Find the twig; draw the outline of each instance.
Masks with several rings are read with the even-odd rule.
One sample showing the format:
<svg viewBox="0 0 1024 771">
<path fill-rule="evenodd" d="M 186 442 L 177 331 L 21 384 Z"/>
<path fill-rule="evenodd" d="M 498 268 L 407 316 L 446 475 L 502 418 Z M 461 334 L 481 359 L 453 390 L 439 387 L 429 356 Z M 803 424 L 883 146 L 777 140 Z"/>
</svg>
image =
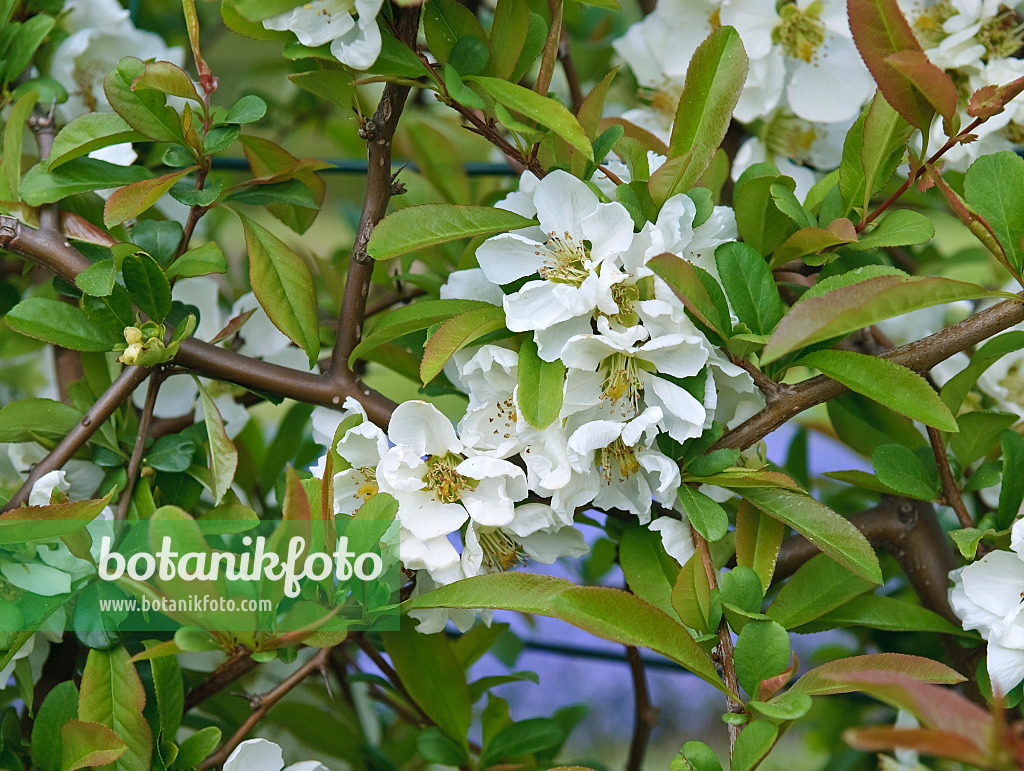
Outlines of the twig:
<svg viewBox="0 0 1024 771">
<path fill-rule="evenodd" d="M 640 771 L 651 733 L 658 720 L 659 709 L 651 703 L 643 659 L 635 646 L 627 645 L 625 649 L 630 668 L 633 683 L 635 703 L 634 727 L 626 771 Z"/>
<path fill-rule="evenodd" d="M 573 114 L 578 113 L 584 102 L 584 97 L 570 50 L 567 31 L 563 20 L 558 50 L 558 58 L 561 64 L 569 87 L 571 104 Z"/>
<path fill-rule="evenodd" d="M 735 667 L 734 649 L 728 624 L 723 616 L 718 628 L 719 643 L 718 648 L 718 658 L 722 668 L 723 678 L 727 687 L 735 694 L 739 695 L 739 685 Z M 711 590 L 717 588 L 717 577 L 707 541 L 695 530 L 692 534 L 696 551 L 700 556 Z M 730 744 L 730 759 L 733 752 L 737 738 L 741 730 L 741 726 L 730 722 L 728 729 Z M 743 704 L 731 697 L 727 697 L 728 712 L 738 714 L 743 712 Z"/>
<path fill-rule="evenodd" d="M 316 405 L 339 408 L 349 395 L 362 403 L 372 421 L 382 427 L 386 426 L 396 405 L 381 394 L 368 388 L 349 374 L 323 376 L 291 369 L 248 357 L 189 337 L 181 342 L 175 363 L 207 377 L 227 381 L 259 392 L 270 393 Z M 91 264 L 59 234 L 35 230 L 24 226 L 13 217 L 0 216 L 0 247 L 37 262 L 71 283 L 79 273 Z"/>
<path fill-rule="evenodd" d="M 939 430 L 929 425 L 927 429 L 929 439 L 939 472 L 944 499 L 946 504 L 953 508 L 962 528 L 974 527 L 974 523 L 964 504 L 960 491 L 956 484 L 942 438 Z"/>
<path fill-rule="evenodd" d="M 726 351 L 731 362 L 743 369 L 750 375 L 755 385 L 765 397 L 767 403 L 771 404 L 776 401 L 791 390 L 790 386 L 779 383 L 766 376 L 762 371 L 751 362 L 742 357 Z"/>
<path fill-rule="evenodd" d="M 332 648 L 321 648 L 309 660 L 269 692 L 253 697 L 252 702 L 254 706 L 253 711 L 234 734 L 216 751 L 204 760 L 197 768 L 204 769 L 221 767 L 235 749 L 274 705 L 289 693 L 314 671 L 324 671 Z"/>
<path fill-rule="evenodd" d="M 374 116 L 365 122 L 359 133 L 367 141 L 368 165 L 365 199 L 350 259 L 335 343 L 332 354 L 330 374 L 336 377 L 351 375 L 347 360 L 361 338 L 367 297 L 375 261 L 367 254 L 367 246 L 376 224 L 384 217 L 392 194 L 391 151 L 393 138 L 410 89 L 405 85 L 387 83 Z M 414 45 L 419 22 L 420 8 L 419 4 L 412 6 L 394 6 L 396 31 L 400 40 L 409 45 Z"/>
<path fill-rule="evenodd" d="M 246 674 L 257 666 L 258 662 L 251 657 L 251 651 L 247 648 L 240 646 L 235 654 L 214 671 L 208 678 L 186 695 L 183 712 L 187 712 L 200 704 Z"/>
<path fill-rule="evenodd" d="M 935 334 L 884 353 L 881 357 L 919 372 L 924 372 L 957 353 L 1015 325 L 1024 321 L 1024 305 L 1021 298 L 1001 302 Z M 826 376 L 818 376 L 791 387 L 786 394 L 737 427 L 727 432 L 711 449 L 727 448 L 746 449 L 803 411 L 834 398 L 848 389 Z"/>
<path fill-rule="evenodd" d="M 145 402 L 140 416 L 136 439 L 126 472 L 126 482 L 124 490 L 120 496 L 115 514 L 115 519 L 121 521 L 126 520 L 129 507 L 131 502 L 135 484 L 144 453 L 158 393 L 165 378 L 164 372 L 158 370 L 151 376 L 149 380 Z"/>
<path fill-rule="evenodd" d="M 26 502 L 34 484 L 47 473 L 61 468 L 93 435 L 110 416 L 152 372 L 152 368 L 140 367 L 125 367 L 111 385 L 97 400 L 81 419 L 50 453 L 32 468 L 26 480 L 22 486 L 0 511 L 8 512 Z"/>
</svg>

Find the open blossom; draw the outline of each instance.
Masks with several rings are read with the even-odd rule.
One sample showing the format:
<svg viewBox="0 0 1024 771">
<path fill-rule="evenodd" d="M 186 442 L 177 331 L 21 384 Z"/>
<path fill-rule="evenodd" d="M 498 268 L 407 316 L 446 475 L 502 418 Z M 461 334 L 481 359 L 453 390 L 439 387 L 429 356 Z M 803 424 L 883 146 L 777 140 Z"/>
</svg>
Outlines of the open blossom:
<svg viewBox="0 0 1024 771">
<path fill-rule="evenodd" d="M 234 750 L 224 763 L 223 767 L 224 771 L 327 771 L 326 767 L 317 761 L 303 761 L 285 766 L 282 749 L 276 744 L 265 739 L 255 738 L 241 742 Z"/>
<path fill-rule="evenodd" d="M 331 54 L 342 63 L 358 70 L 365 70 L 373 64 L 381 51 L 381 35 L 376 20 L 383 0 L 313 0 L 262 22 L 267 29 L 293 32 L 304 46 L 315 47 L 330 43 Z"/>
<path fill-rule="evenodd" d="M 1021 596 L 1021 588 L 1024 584 L 1024 520 L 1017 520 L 1011 531 L 1011 551 L 993 551 L 978 561 L 949 573 L 953 584 L 949 591 L 950 605 L 961 620 L 964 629 L 979 631 L 987 643 L 987 668 L 994 690 L 1005 695 L 1024 679 L 1024 600 Z"/>
</svg>

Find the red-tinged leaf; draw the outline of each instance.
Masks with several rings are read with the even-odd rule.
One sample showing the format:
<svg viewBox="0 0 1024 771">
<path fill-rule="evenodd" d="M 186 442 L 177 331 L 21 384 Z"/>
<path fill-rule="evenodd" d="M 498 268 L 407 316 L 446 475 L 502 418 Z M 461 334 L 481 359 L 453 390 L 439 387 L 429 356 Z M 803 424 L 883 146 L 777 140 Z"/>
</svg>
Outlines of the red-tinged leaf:
<svg viewBox="0 0 1024 771">
<path fill-rule="evenodd" d="M 840 337 L 889 318 L 923 308 L 958 300 L 998 296 L 974 284 L 935 277 L 918 277 L 901 274 L 875 275 L 859 282 L 838 287 L 797 302 L 772 333 L 761 357 L 762 365 L 773 361 L 794 350 L 835 337 Z"/>
<path fill-rule="evenodd" d="M 696 267 L 687 261 L 673 254 L 663 253 L 651 259 L 648 264 L 655 274 L 662 278 L 698 321 L 716 332 L 724 338 L 728 338 L 732 330 L 730 319 L 722 311 L 709 292 Z"/>
<path fill-rule="evenodd" d="M 191 79 L 185 71 L 173 63 L 165 61 L 156 61 L 146 63 L 144 72 L 133 80 L 131 87 L 133 91 L 142 88 L 153 89 L 169 95 L 192 100 L 202 105 L 203 100 Z"/>
<path fill-rule="evenodd" d="M 61 729 L 61 771 L 76 771 L 80 769 L 112 764 L 126 751 L 127 746 L 109 727 L 93 722 L 84 722 L 76 719 L 68 722 Z"/>
<path fill-rule="evenodd" d="M 41 506 L 30 506 L 17 508 L 0 515 L 0 541 L 2 545 L 55 538 L 70 534 L 82 528 L 91 521 L 109 504 L 117 489 L 113 489 L 101 499 L 79 501 Z"/>
<path fill-rule="evenodd" d="M 980 767 L 986 767 L 987 756 L 968 738 L 953 735 L 933 729 L 897 728 L 890 726 L 847 729 L 843 735 L 844 740 L 853 748 L 867 752 L 891 751 L 899 749 L 913 750 L 926 755 L 956 760 Z"/>
<path fill-rule="evenodd" d="M 206 94 L 212 93 L 217 87 L 217 78 L 213 76 L 209 67 L 202 56 L 199 43 L 199 24 L 194 0 L 183 0 L 183 7 L 190 44 L 193 55 L 200 78 L 200 83 Z"/>
<path fill-rule="evenodd" d="M 824 678 L 847 687 L 849 691 L 860 691 L 893 706 L 910 712 L 921 721 L 924 726 L 959 736 L 976 738 L 982 747 L 986 744 L 992 729 L 991 715 L 981 707 L 947 688 L 913 679 L 903 674 L 892 672 L 861 672 L 834 673 Z"/>
<path fill-rule="evenodd" d="M 1002 86 L 986 85 L 976 90 L 970 97 L 967 112 L 972 117 L 981 117 L 988 118 L 1000 113 L 1004 110 L 1007 103 L 1024 91 L 1024 76 Z"/>
<path fill-rule="evenodd" d="M 286 483 L 285 498 L 282 511 L 282 519 L 290 521 L 311 521 L 311 511 L 308 497 L 297 475 L 292 467 L 288 466 L 286 470 Z"/>
<path fill-rule="evenodd" d="M 556 0 L 552 8 L 552 19 L 548 35 L 545 42 L 540 67 L 534 89 L 536 93 L 543 96 L 547 95 L 557 59 L 558 50 L 561 38 L 564 6 L 563 0 Z"/>
<path fill-rule="evenodd" d="M 923 52 L 919 51 L 904 50 L 885 56 L 885 62 L 901 74 L 905 76 L 943 119 L 949 121 L 956 112 L 957 102 L 956 87 L 948 74 L 931 62 Z"/>
<path fill-rule="evenodd" d="M 846 0 L 850 27 L 856 45 L 863 59 L 887 101 L 913 126 L 927 133 L 934 110 L 931 104 L 906 76 L 886 61 L 889 55 L 903 51 L 923 52 L 909 24 L 899 8 L 898 0 Z"/>
<path fill-rule="evenodd" d="M 106 247 L 110 247 L 120 242 L 100 228 L 79 215 L 70 212 L 60 211 L 60 218 L 61 231 L 66 238 L 95 244 Z"/>
<path fill-rule="evenodd" d="M 152 731 L 143 713 L 146 702 L 145 690 L 125 647 L 119 647 L 108 651 L 90 650 L 82 676 L 79 701 L 78 719 L 85 722 L 95 722 L 107 727 L 127 746 L 126 750 L 114 763 L 111 771 L 146 771 L 150 768 L 152 752 Z"/>
<path fill-rule="evenodd" d="M 496 306 L 488 306 L 467 311 L 444 322 L 430 338 L 425 345 L 420 371 L 421 380 L 425 384 L 429 383 L 443 368 L 452 355 L 481 337 L 504 327 L 505 323 L 505 316 L 503 308 Z"/>
<path fill-rule="evenodd" d="M 176 183 L 195 169 L 194 165 L 188 168 L 151 179 L 142 180 L 116 190 L 107 200 L 104 207 L 104 224 L 108 227 L 114 227 L 129 219 L 137 216 L 151 207 Z"/>
<path fill-rule="evenodd" d="M 812 695 L 827 695 L 852 692 L 855 688 L 834 678 L 868 672 L 879 674 L 896 674 L 922 682 L 951 685 L 966 680 L 962 675 L 943 664 L 928 658 L 898 653 L 880 653 L 849 657 L 822 664 L 803 675 L 792 687 Z"/>
<path fill-rule="evenodd" d="M 797 655 L 793 653 L 790 665 L 785 671 L 774 677 L 763 680 L 760 684 L 757 698 L 761 701 L 768 701 L 796 675 L 800 667 L 800 661 Z"/>
<path fill-rule="evenodd" d="M 234 336 L 257 310 L 255 307 L 247 311 L 242 313 L 234 317 L 208 342 L 212 345 L 215 345 Z"/>
<path fill-rule="evenodd" d="M 857 235 L 855 227 L 850 219 L 843 217 L 834 220 L 826 226 L 827 230 L 847 242 L 857 241 Z"/>
<path fill-rule="evenodd" d="M 230 488 L 238 465 L 238 452 L 225 429 L 222 417 L 215 403 L 198 379 L 195 380 L 200 393 L 204 414 L 204 420 L 208 435 L 209 453 L 210 487 L 215 503 L 219 503 Z"/>
</svg>

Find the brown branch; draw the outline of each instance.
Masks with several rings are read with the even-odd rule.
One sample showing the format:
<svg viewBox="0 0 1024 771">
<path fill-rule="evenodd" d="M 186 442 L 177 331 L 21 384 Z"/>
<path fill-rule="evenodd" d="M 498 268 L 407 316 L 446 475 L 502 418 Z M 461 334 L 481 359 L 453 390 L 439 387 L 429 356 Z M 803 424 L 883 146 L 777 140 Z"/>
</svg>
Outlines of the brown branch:
<svg viewBox="0 0 1024 771">
<path fill-rule="evenodd" d="M 204 769 L 221 767 L 235 749 L 274 705 L 289 693 L 314 671 L 324 671 L 332 648 L 321 648 L 309 660 L 278 685 L 266 693 L 252 698 L 253 711 L 234 734 L 216 751 L 204 760 L 197 768 Z"/>
<path fill-rule="evenodd" d="M 730 352 L 725 351 L 731 362 L 743 369 L 750 375 L 755 385 L 765 397 L 767 404 L 771 404 L 792 390 L 791 386 L 776 382 L 768 377 L 756 366 L 751 362 Z"/>
<path fill-rule="evenodd" d="M 138 367 L 125 367 L 111 385 L 90 408 L 83 417 L 48 455 L 33 467 L 23 485 L 0 511 L 7 512 L 20 506 L 27 501 L 34 484 L 45 474 L 63 467 L 113 413 L 152 372 L 152 368 Z"/>
<path fill-rule="evenodd" d="M 204 681 L 186 695 L 184 705 L 184 713 L 197 706 L 246 674 L 257 666 L 258 662 L 251 657 L 251 651 L 247 648 L 240 646 L 236 653 L 219 667 Z"/>
<path fill-rule="evenodd" d="M 952 356 L 996 334 L 1024 321 L 1023 298 L 1001 302 L 935 334 L 884 353 L 881 357 L 919 372 L 924 372 Z M 746 449 L 803 411 L 841 395 L 847 388 L 822 374 L 793 386 L 786 394 L 740 425 L 726 433 L 711 449 L 727 448 Z"/>
<path fill-rule="evenodd" d="M 324 376 L 283 367 L 248 357 L 191 338 L 182 341 L 174 362 L 206 377 L 227 381 L 253 390 L 322 406 L 340 408 L 347 396 L 355 397 L 365 408 L 370 419 L 379 426 L 386 426 L 396 405 L 390 400 L 365 386 L 349 374 L 338 376 Z M 30 229 L 12 217 L 0 216 L 0 247 L 37 262 L 71 283 L 79 273 L 91 264 L 59 234 Z"/>
<path fill-rule="evenodd" d="M 578 113 L 582 106 L 585 98 L 581 88 L 578 75 L 572 58 L 567 30 L 563 21 L 558 51 L 558 58 L 561 64 L 569 87 L 571 105 L 573 114 Z"/>
<path fill-rule="evenodd" d="M 719 644 L 717 649 L 719 661 L 726 686 L 735 694 L 739 695 L 739 685 L 735 667 L 734 649 L 728 624 L 723 616 L 718 627 Z M 692 535 L 696 551 L 700 556 L 711 590 L 717 588 L 717 577 L 707 541 L 698 532 L 693 531 Z M 742 727 L 734 723 L 729 723 L 728 728 L 731 758 L 738 737 Z M 743 712 L 743 704 L 730 696 L 727 700 L 728 712 L 738 714 Z"/>
<path fill-rule="evenodd" d="M 410 88 L 404 85 L 387 83 L 374 116 L 363 124 L 360 133 L 367 142 L 368 164 L 365 199 L 350 259 L 335 343 L 329 372 L 336 377 L 351 376 L 348 359 L 361 338 L 367 297 L 375 261 L 367 254 L 367 246 L 375 226 L 385 215 L 392 193 L 391 155 L 392 143 Z M 415 44 L 420 14 L 420 5 L 410 6 L 393 6 L 395 17 L 394 27 L 400 41 L 411 46 Z"/>
<path fill-rule="evenodd" d="M 627 764 L 626 771 L 641 771 L 643 760 L 652 731 L 658 721 L 659 710 L 651 703 L 643 659 L 635 646 L 627 645 L 626 655 L 630 668 L 633 683 L 635 702 L 634 727 Z"/>
<path fill-rule="evenodd" d="M 945 503 L 953 509 L 962 528 L 974 527 L 974 523 L 964 504 L 960 491 L 956 484 L 945 448 L 939 430 L 928 425 L 927 430 L 930 443 L 938 467 Z"/>
<path fill-rule="evenodd" d="M 145 402 L 141 414 L 135 442 L 126 472 L 126 482 L 124 490 L 120 496 L 115 514 L 115 519 L 121 521 L 126 520 L 132 497 L 137 477 L 144 453 L 158 393 L 165 377 L 163 371 L 155 371 L 149 380 Z"/>
</svg>

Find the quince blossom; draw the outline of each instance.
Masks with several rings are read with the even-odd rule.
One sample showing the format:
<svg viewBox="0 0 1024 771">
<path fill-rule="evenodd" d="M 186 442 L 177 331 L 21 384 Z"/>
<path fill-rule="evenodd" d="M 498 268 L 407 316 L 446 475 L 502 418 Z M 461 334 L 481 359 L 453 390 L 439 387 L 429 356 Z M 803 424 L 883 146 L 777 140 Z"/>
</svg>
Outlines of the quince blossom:
<svg viewBox="0 0 1024 771">
<path fill-rule="evenodd" d="M 265 20 L 262 25 L 267 29 L 293 32 L 304 46 L 317 47 L 331 42 L 331 54 L 342 63 L 358 70 L 365 70 L 373 64 L 381 51 L 381 35 L 376 20 L 383 0 L 313 0 L 283 13 Z"/>
</svg>

